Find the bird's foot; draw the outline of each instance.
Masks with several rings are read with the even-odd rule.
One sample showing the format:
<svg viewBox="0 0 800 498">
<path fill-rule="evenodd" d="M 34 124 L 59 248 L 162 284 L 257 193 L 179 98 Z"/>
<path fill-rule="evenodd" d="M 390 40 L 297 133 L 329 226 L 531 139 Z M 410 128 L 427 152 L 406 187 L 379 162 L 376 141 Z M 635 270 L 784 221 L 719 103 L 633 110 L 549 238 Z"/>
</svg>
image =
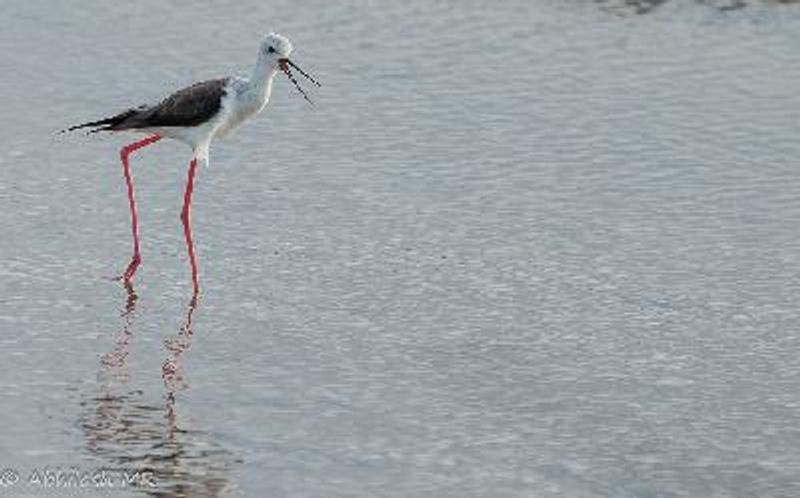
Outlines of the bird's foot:
<svg viewBox="0 0 800 498">
<path fill-rule="evenodd" d="M 134 254 L 131 261 L 123 274 L 115 278 L 115 280 L 121 281 L 126 284 L 130 283 L 138 268 L 141 263 L 141 258 L 139 254 Z"/>
</svg>

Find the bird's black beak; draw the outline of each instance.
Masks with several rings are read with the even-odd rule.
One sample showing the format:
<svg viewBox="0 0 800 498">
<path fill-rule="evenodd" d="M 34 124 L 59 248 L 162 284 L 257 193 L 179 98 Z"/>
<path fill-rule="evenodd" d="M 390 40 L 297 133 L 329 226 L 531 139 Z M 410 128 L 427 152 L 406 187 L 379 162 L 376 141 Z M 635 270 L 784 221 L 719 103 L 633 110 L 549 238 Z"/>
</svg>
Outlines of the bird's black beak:
<svg viewBox="0 0 800 498">
<path fill-rule="evenodd" d="M 298 91 L 302 94 L 306 101 L 313 105 L 313 103 L 305 92 L 300 86 L 293 74 L 290 68 L 295 68 L 299 73 L 320 88 L 322 85 L 288 58 L 282 58 L 277 61 L 280 68 L 292 82 Z"/>
</svg>

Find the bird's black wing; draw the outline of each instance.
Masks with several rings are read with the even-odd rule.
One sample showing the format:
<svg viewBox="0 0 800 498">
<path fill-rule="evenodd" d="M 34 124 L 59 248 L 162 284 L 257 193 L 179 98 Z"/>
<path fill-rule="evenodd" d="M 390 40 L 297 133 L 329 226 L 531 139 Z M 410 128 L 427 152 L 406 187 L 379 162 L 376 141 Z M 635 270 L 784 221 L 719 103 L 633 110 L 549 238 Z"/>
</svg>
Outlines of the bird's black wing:
<svg viewBox="0 0 800 498">
<path fill-rule="evenodd" d="M 195 126 L 208 120 L 218 113 L 221 107 L 223 98 L 226 94 L 228 79 L 224 78 L 200 82 L 175 92 L 156 105 L 152 106 L 142 106 L 138 108 L 128 110 L 111 117 L 70 127 L 65 131 L 70 131 L 81 128 L 94 127 L 92 132 L 103 131 L 117 131 L 149 128 Z"/>
</svg>

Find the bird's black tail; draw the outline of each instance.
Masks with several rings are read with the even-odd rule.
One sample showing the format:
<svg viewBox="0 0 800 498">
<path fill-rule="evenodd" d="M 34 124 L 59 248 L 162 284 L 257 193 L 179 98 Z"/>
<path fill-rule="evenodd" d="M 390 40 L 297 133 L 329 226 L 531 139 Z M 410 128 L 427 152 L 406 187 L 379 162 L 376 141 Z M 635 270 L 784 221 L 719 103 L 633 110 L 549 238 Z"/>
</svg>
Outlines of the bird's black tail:
<svg viewBox="0 0 800 498">
<path fill-rule="evenodd" d="M 102 131 L 111 131 L 117 128 L 116 127 L 139 111 L 138 109 L 129 109 L 114 116 L 98 120 L 71 126 L 59 132 L 63 133 L 85 128 L 94 128 L 88 131 L 88 133 L 96 133 Z"/>
</svg>

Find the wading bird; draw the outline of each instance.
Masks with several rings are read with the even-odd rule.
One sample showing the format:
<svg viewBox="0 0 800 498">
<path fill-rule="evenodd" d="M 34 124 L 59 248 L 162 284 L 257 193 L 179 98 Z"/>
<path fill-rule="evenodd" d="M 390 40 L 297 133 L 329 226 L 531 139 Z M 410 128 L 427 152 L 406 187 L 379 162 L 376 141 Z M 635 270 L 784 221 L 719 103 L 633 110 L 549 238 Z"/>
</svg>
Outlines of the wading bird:
<svg viewBox="0 0 800 498">
<path fill-rule="evenodd" d="M 289 59 L 293 46 L 287 38 L 271 32 L 264 38 L 259 50 L 256 63 L 250 78 L 230 77 L 199 82 L 175 92 L 157 104 L 132 108 L 110 117 L 69 127 L 64 132 L 90 127 L 90 133 L 129 131 L 147 133 L 147 137 L 122 147 L 120 154 L 127 187 L 133 238 L 133 256 L 125 271 L 119 278 L 127 284 L 131 281 L 141 262 L 137 215 L 133 182 L 129 164 L 129 154 L 165 138 L 171 138 L 187 144 L 192 148 L 193 154 L 189 164 L 188 175 L 181 215 L 191 268 L 194 294 L 199 292 L 198 270 L 190 225 L 190 212 L 195 172 L 198 160 L 207 163 L 210 143 L 213 138 L 229 133 L 247 119 L 256 115 L 266 106 L 271 94 L 273 79 L 279 70 L 285 73 L 306 100 L 312 103 L 292 73 L 292 68 L 318 86 L 318 82 Z"/>
</svg>

